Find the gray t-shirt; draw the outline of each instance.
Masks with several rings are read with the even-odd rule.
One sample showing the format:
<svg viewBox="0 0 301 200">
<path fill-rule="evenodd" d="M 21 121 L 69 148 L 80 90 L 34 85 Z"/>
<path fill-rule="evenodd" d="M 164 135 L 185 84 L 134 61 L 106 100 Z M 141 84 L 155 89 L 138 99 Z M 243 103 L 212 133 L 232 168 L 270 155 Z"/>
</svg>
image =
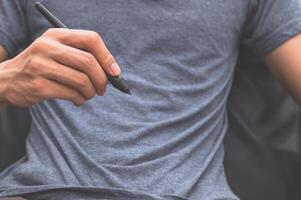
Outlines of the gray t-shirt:
<svg viewBox="0 0 301 200">
<path fill-rule="evenodd" d="M 0 176 L 0 197 L 20 195 L 33 199 L 73 199 L 147 199 L 232 200 L 238 199 L 231 191 L 225 178 L 223 166 L 223 138 L 228 125 L 225 104 L 231 84 L 233 72 L 239 50 L 238 47 L 241 41 L 260 56 L 265 55 L 293 36 L 301 31 L 301 4 L 299 0 L 259 0 L 255 11 L 252 0 L 186 0 L 88 0 L 46 0 L 41 1 L 56 14 L 68 26 L 72 28 L 94 30 L 100 33 L 108 47 L 115 56 L 132 91 L 134 96 L 126 95 L 109 86 L 105 97 L 96 97 L 80 108 L 76 107 L 71 103 L 60 100 L 51 100 L 40 103 L 31 107 L 32 125 L 27 141 L 27 155 L 5 171 Z M 0 0 L 0 42 L 13 56 L 51 26 L 33 7 L 35 0 Z"/>
</svg>

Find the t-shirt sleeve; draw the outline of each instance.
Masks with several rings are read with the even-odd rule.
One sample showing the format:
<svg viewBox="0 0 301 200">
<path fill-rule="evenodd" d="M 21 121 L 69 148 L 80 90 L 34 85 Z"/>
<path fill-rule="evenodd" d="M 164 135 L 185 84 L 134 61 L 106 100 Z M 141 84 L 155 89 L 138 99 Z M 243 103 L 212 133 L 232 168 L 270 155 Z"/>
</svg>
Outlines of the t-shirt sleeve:
<svg viewBox="0 0 301 200">
<path fill-rule="evenodd" d="M 257 0 L 257 4 L 255 6 L 251 16 L 246 25 L 245 32 L 245 36 L 243 39 L 243 43 L 248 47 L 256 54 L 260 56 L 263 56 L 269 53 L 294 36 L 301 32 L 301 0 Z"/>
<path fill-rule="evenodd" d="M 27 40 L 27 33 L 26 18 L 24 10 L 25 2 L 25 0 L 0 0 L 0 45 L 2 45 L 7 51 L 10 57 L 14 56 L 17 54 L 18 50 L 22 48 L 26 42 Z"/>
</svg>

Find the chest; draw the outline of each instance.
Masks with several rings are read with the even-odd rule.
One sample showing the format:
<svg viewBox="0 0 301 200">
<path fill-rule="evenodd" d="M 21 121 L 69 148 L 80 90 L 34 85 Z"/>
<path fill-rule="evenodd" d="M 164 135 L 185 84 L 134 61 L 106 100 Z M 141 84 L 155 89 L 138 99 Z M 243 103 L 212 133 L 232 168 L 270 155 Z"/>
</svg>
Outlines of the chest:
<svg viewBox="0 0 301 200">
<path fill-rule="evenodd" d="M 90 1 L 74 0 L 63 1 L 55 0 L 44 0 L 43 3 L 70 28 L 87 29 L 96 31 L 100 33 L 105 37 L 115 36 L 119 34 L 129 40 L 146 35 L 151 38 L 172 38 L 180 41 L 185 38 L 198 39 L 213 37 L 217 40 L 225 40 L 239 36 L 246 14 L 247 8 L 247 4 L 242 1 L 232 0 L 213 0 L 209 1 L 205 0 L 191 0 L 187 1 L 179 0 L 88 0 Z M 35 0 L 29 0 L 27 4 L 27 17 L 30 35 L 34 38 L 50 26 L 33 7 Z"/>
</svg>

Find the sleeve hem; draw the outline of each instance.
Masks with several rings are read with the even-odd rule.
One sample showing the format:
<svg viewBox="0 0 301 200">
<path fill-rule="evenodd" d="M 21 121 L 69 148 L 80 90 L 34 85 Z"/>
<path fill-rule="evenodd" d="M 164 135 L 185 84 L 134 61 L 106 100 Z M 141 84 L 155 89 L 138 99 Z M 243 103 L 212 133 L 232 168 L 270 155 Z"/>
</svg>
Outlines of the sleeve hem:
<svg viewBox="0 0 301 200">
<path fill-rule="evenodd" d="M 270 34 L 254 43 L 253 46 L 253 50 L 255 54 L 262 57 L 268 54 L 280 46 L 284 43 L 298 34 L 301 33 L 301 20 L 294 20 L 284 26 L 282 26 Z"/>
<path fill-rule="evenodd" d="M 10 58 L 14 56 L 16 52 L 17 48 L 17 46 L 10 37 L 11 36 L 7 35 L 4 31 L 0 30 L 0 45 L 2 45 L 7 51 L 8 55 Z"/>
</svg>

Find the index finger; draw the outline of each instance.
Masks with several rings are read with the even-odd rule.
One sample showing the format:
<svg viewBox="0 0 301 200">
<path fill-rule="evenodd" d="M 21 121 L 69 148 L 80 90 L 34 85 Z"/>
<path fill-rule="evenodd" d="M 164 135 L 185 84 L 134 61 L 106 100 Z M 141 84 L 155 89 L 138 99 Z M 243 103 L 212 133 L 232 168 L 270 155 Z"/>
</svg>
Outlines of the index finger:
<svg viewBox="0 0 301 200">
<path fill-rule="evenodd" d="M 111 75 L 116 76 L 120 75 L 121 71 L 121 70 L 115 59 L 106 46 L 100 35 L 97 32 L 84 30 L 66 29 L 57 29 L 58 33 L 60 34 L 55 34 L 58 40 L 62 43 L 69 46 L 79 49 L 85 50 L 89 52 L 94 56 L 106 73 L 110 74 Z"/>
</svg>

